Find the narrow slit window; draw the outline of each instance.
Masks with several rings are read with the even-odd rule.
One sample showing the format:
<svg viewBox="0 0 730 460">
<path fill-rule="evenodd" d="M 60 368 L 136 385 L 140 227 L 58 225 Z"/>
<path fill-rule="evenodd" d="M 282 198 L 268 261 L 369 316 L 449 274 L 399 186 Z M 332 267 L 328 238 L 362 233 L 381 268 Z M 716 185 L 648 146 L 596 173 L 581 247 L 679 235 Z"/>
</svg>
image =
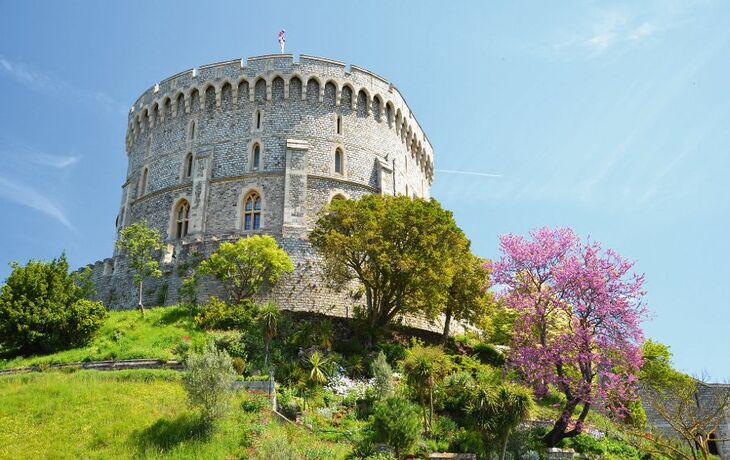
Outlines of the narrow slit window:
<svg viewBox="0 0 730 460">
<path fill-rule="evenodd" d="M 340 174 L 344 173 L 343 172 L 343 155 L 342 150 L 338 148 L 335 152 L 335 156 L 334 160 L 335 164 L 335 173 Z"/>
<path fill-rule="evenodd" d="M 257 172 L 260 168 L 261 154 L 260 144 L 255 144 L 253 148 L 252 157 L 252 170 Z"/>
<path fill-rule="evenodd" d="M 342 134 L 342 117 L 339 115 L 338 114 L 336 121 L 336 133 L 338 134 Z"/>
<path fill-rule="evenodd" d="M 142 195 L 146 194 L 147 189 L 148 177 L 149 173 L 147 168 L 145 168 L 143 172 L 140 184 L 139 195 L 140 196 L 144 196 Z"/>
<path fill-rule="evenodd" d="M 256 113 L 256 118 L 255 122 L 256 130 L 260 130 L 261 128 L 261 118 L 262 118 L 260 109 L 259 111 L 258 109 Z"/>
<path fill-rule="evenodd" d="M 193 166 L 193 158 L 192 153 L 188 153 L 185 160 L 184 169 L 184 178 L 189 178 L 192 176 Z"/>
</svg>

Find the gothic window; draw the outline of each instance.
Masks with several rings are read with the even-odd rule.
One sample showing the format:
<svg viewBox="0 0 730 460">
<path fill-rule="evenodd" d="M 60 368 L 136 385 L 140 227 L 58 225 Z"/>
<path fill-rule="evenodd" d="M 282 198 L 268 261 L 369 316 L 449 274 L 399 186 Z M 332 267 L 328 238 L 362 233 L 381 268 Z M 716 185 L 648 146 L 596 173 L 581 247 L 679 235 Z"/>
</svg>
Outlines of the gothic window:
<svg viewBox="0 0 730 460">
<path fill-rule="evenodd" d="M 189 178 L 192 176 L 193 168 L 193 157 L 192 153 L 188 153 L 185 158 L 184 164 L 184 168 L 183 177 L 185 179 Z"/>
<path fill-rule="evenodd" d="M 260 229 L 261 221 L 261 196 L 256 192 L 251 192 L 244 198 L 244 230 L 256 230 Z"/>
<path fill-rule="evenodd" d="M 261 148 L 259 143 L 255 143 L 252 149 L 251 156 L 251 171 L 259 171 L 261 168 Z"/>
<path fill-rule="evenodd" d="M 343 174 L 343 161 L 344 161 L 342 149 L 338 148 L 337 148 L 335 152 L 334 161 L 334 169 L 336 174 Z"/>
<path fill-rule="evenodd" d="M 174 230 L 176 239 L 180 239 L 186 236 L 188 232 L 190 206 L 187 200 L 181 200 L 175 210 L 175 226 Z"/>
</svg>

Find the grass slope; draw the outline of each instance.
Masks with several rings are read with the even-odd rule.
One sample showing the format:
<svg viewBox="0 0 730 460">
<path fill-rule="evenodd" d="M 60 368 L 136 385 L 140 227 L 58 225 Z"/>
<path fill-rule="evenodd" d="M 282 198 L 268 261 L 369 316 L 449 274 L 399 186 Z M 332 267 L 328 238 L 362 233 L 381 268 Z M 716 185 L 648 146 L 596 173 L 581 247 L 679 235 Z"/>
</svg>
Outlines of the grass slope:
<svg viewBox="0 0 730 460">
<path fill-rule="evenodd" d="M 186 407 L 185 395 L 180 383 L 180 373 L 166 370 L 136 370 L 111 372 L 89 371 L 33 373 L 0 378 L 0 427 L 0 458 L 193 458 L 277 458 L 308 459 L 343 458 L 350 446 L 331 444 L 298 427 L 283 427 L 273 420 L 269 411 L 250 403 L 256 397 L 245 392 L 236 393 L 230 414 L 210 434 L 200 429 L 197 415 Z"/>
<path fill-rule="evenodd" d="M 147 309 L 144 319 L 137 310 L 112 311 L 106 321 L 90 343 L 85 346 L 42 356 L 20 357 L 9 359 L 0 359 L 0 368 L 13 368 L 74 362 L 117 359 L 139 359 L 143 358 L 166 359 L 176 358 L 172 350 L 186 336 L 193 340 L 205 333 L 197 329 L 189 312 L 178 306 Z"/>
</svg>

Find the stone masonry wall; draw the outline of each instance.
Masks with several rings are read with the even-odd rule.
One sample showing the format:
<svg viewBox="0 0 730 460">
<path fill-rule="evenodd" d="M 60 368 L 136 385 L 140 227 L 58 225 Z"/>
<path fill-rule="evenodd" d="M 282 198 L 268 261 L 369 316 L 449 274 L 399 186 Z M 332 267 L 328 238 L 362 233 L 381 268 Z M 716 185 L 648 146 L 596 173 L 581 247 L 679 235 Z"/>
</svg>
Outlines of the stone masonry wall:
<svg viewBox="0 0 730 460">
<path fill-rule="evenodd" d="M 338 316 L 351 316 L 356 303 L 351 286 L 333 291 L 321 277 L 317 257 L 306 239 L 320 212 L 336 195 L 354 199 L 370 193 L 399 194 L 429 198 L 433 174 L 433 149 L 400 93 L 392 84 L 365 69 L 322 58 L 301 55 L 297 63 L 291 55 L 271 55 L 231 61 L 204 66 L 169 77 L 144 93 L 130 110 L 126 142 L 128 165 L 117 222 L 117 230 L 142 219 L 158 229 L 169 247 L 162 256 L 163 278 L 147 281 L 143 289 L 146 304 L 172 304 L 179 300 L 178 290 L 194 252 L 205 257 L 221 243 L 258 233 L 273 235 L 292 258 L 296 271 L 282 280 L 270 296 L 286 309 L 313 311 Z M 136 305 L 136 292 L 124 257 L 115 252 L 112 258 L 92 265 L 99 298 L 112 308 L 130 308 Z M 243 203 L 250 191 L 262 197 L 261 226 L 259 230 L 243 230 Z M 188 235 L 175 238 L 175 211 L 183 200 L 190 204 Z M 221 293 L 213 282 L 201 285 L 201 297 Z M 342 172 L 335 171 L 335 151 L 343 153 Z M 410 318 L 410 324 L 428 329 L 440 327 Z M 260 147 L 260 163 L 254 162 L 254 145 Z M 186 164 L 191 155 L 193 168 L 188 175 Z"/>
</svg>

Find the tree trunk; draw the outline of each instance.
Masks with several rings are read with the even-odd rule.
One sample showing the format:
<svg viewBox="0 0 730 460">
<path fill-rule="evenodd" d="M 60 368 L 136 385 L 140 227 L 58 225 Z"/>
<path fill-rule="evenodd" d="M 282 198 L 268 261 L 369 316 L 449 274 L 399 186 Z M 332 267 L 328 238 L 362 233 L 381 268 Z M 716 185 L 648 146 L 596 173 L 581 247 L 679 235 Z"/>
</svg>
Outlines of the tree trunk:
<svg viewBox="0 0 730 460">
<path fill-rule="evenodd" d="M 509 431 L 507 431 L 504 435 L 502 441 L 502 446 L 501 451 L 500 460 L 505 460 L 506 458 L 507 448 L 509 436 Z"/>
<path fill-rule="evenodd" d="M 145 315 L 145 311 L 142 298 L 143 296 L 143 283 L 144 282 L 140 281 L 138 295 L 139 293 L 138 302 L 138 307 L 141 313 L 141 316 L 144 317 Z"/>
<path fill-rule="evenodd" d="M 264 368 L 267 369 L 268 369 L 268 365 L 269 349 L 269 341 L 268 339 L 265 343 L 265 355 Z"/>
<path fill-rule="evenodd" d="M 553 427 L 542 439 L 543 443 L 548 447 L 555 447 L 563 438 L 568 437 L 566 431 L 566 430 L 579 401 L 568 401 L 562 412 L 560 418 L 555 423 Z M 575 433 L 573 436 L 577 435 L 579 433 Z"/>
<path fill-rule="evenodd" d="M 446 311 L 445 313 L 444 328 L 442 336 L 442 343 L 446 343 L 447 342 L 450 331 L 450 324 L 452 317 L 452 310 L 449 306 Z"/>
<path fill-rule="evenodd" d="M 426 406 L 425 399 L 422 395 L 421 398 L 421 403 L 423 415 L 424 434 L 428 435 L 427 416 L 427 411 Z"/>
<path fill-rule="evenodd" d="M 429 424 L 428 422 L 429 428 L 429 433 L 431 429 L 432 431 L 433 413 L 433 387 L 429 385 Z"/>
</svg>

